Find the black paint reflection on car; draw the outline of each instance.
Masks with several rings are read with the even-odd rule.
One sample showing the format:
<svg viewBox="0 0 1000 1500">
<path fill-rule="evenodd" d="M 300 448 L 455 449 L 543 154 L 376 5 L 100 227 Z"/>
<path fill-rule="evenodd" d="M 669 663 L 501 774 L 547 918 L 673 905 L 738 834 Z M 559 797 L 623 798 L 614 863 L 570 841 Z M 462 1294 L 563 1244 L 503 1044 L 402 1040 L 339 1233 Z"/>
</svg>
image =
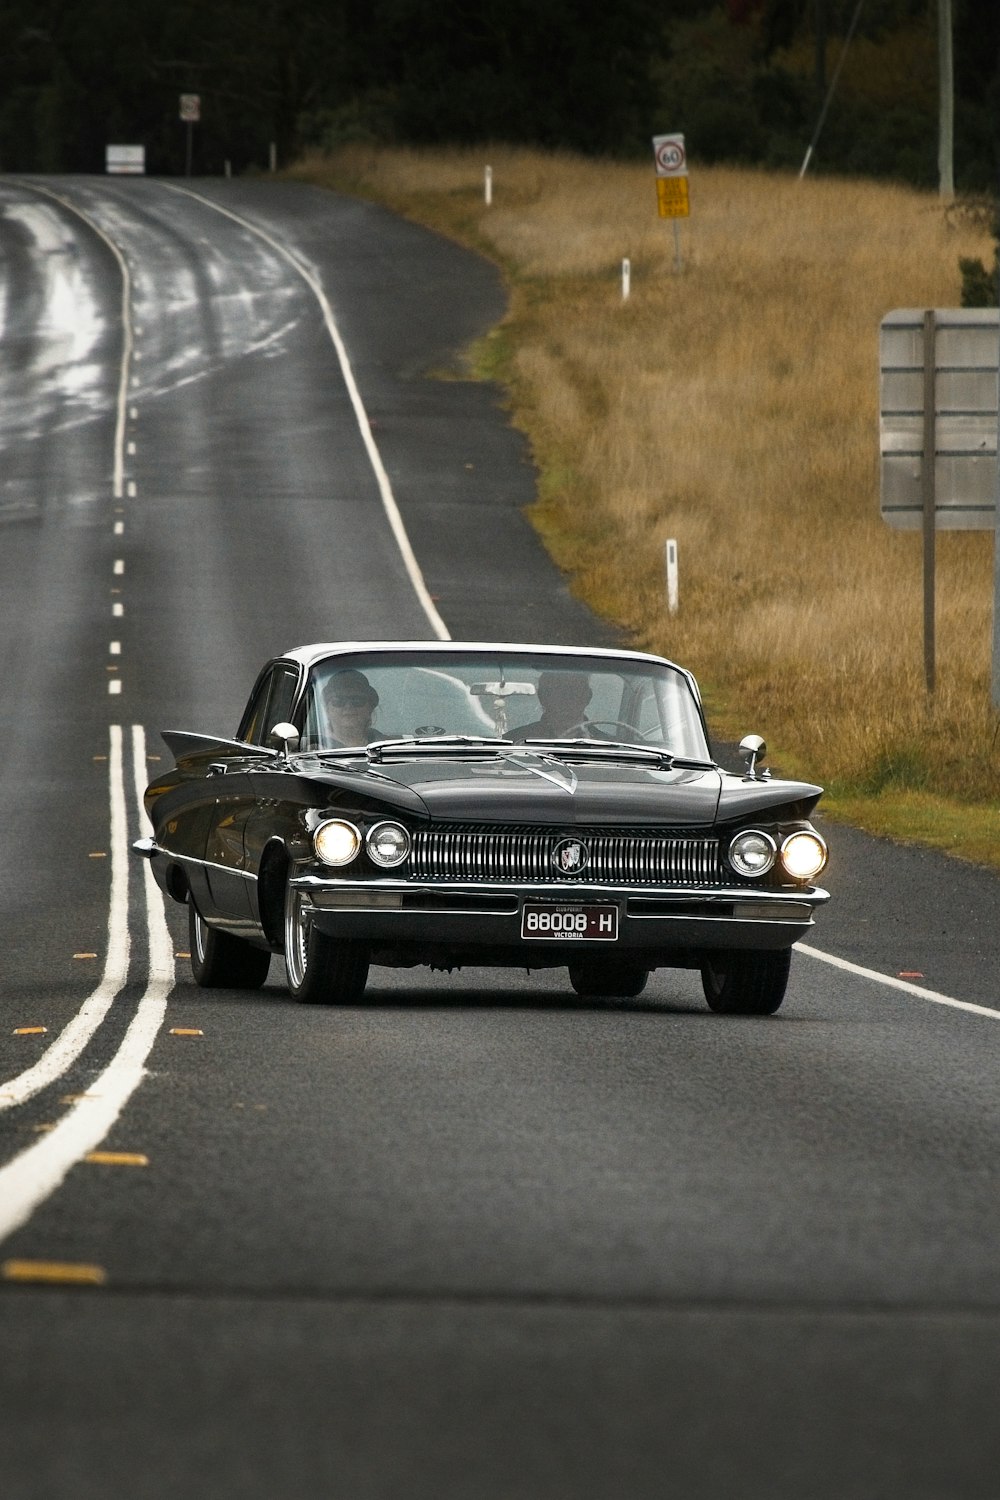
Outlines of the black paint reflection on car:
<svg viewBox="0 0 1000 1500">
<path fill-rule="evenodd" d="M 785 995 L 792 945 L 807 932 L 828 894 L 814 884 L 826 862 L 826 845 L 809 820 L 822 789 L 772 777 L 760 767 L 767 749 L 756 735 L 744 740 L 745 775 L 723 771 L 712 756 L 698 687 L 691 673 L 662 658 L 634 652 L 528 645 L 376 642 L 315 645 L 296 649 L 267 664 L 256 681 L 234 739 L 164 730 L 176 766 L 150 783 L 145 798 L 154 833 L 136 844 L 165 892 L 188 907 L 193 977 L 200 985 L 251 989 L 265 983 L 273 953 L 283 956 L 289 992 L 307 1003 L 359 1002 L 372 966 L 564 968 L 580 996 L 637 996 L 657 967 L 697 969 L 709 1007 L 722 1012 L 773 1014 Z"/>
</svg>

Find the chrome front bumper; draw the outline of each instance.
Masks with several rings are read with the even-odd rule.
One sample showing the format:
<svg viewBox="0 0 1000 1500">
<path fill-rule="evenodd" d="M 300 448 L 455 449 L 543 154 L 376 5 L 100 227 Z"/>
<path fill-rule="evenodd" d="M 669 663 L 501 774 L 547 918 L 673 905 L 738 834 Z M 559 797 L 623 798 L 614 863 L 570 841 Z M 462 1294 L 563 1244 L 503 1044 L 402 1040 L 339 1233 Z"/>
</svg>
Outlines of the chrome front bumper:
<svg viewBox="0 0 1000 1500">
<path fill-rule="evenodd" d="M 609 943 L 582 939 L 560 943 L 521 937 L 521 912 L 524 901 L 577 905 L 615 903 L 619 913 L 617 949 L 658 950 L 666 954 L 678 950 L 727 949 L 772 949 L 788 947 L 812 927 L 814 911 L 830 898 L 827 891 L 814 887 L 777 891 L 738 887 L 626 887 L 593 883 L 519 883 L 417 882 L 384 878 L 364 882 L 302 874 L 289 882 L 308 899 L 314 924 L 332 936 L 384 945 L 408 943 L 517 948 L 526 957 L 537 950 L 540 956 L 556 947 L 606 949 Z"/>
</svg>

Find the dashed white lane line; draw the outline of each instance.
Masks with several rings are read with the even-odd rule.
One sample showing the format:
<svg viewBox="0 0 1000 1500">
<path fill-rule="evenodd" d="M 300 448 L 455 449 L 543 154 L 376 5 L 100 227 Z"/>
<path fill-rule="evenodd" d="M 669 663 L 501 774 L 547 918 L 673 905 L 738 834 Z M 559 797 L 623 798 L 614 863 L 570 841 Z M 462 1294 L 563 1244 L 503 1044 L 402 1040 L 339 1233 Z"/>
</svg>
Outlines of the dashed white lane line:
<svg viewBox="0 0 1000 1500">
<path fill-rule="evenodd" d="M 108 683 L 108 691 L 109 695 L 121 695 L 122 691 L 122 683 L 120 678 L 111 678 Z"/>
<path fill-rule="evenodd" d="M 146 1074 L 145 1063 L 165 1018 L 167 999 L 175 979 L 173 946 L 166 923 L 163 902 L 147 861 L 143 867 L 149 951 L 149 975 L 146 989 L 120 1047 L 107 1068 L 88 1087 L 88 1091 L 50 1131 L 0 1170 L 0 1240 L 22 1226 L 41 1203 L 57 1190 L 72 1167 L 103 1141 Z M 135 792 L 141 809 L 146 767 L 145 736 L 141 726 L 133 726 L 132 737 Z M 121 846 L 126 861 L 124 826 L 113 847 Z M 125 934 L 127 970 L 127 928 Z"/>
<path fill-rule="evenodd" d="M 113 572 L 115 576 L 120 576 L 124 574 L 125 568 L 124 560 L 119 558 L 120 559 L 115 559 L 113 566 Z"/>
<path fill-rule="evenodd" d="M 119 618 L 124 615 L 124 604 L 120 602 L 114 602 L 112 605 L 112 617 Z"/>
<path fill-rule="evenodd" d="M 113 528 L 113 535 L 120 536 L 124 534 L 124 522 L 119 520 L 114 523 Z"/>
<path fill-rule="evenodd" d="M 903 979 L 883 974 L 822 951 L 800 942 L 796 946 L 795 951 L 854 975 L 911 995 L 917 998 L 950 1008 L 961 1010 L 992 1019 L 1000 1020 L 1000 1010 L 953 998 Z"/>
<path fill-rule="evenodd" d="M 132 480 L 127 483 L 127 496 L 130 498 L 136 498 L 137 488 L 136 481 Z"/>
<path fill-rule="evenodd" d="M 117 656 L 121 654 L 121 642 L 113 639 L 109 644 L 109 654 Z"/>
<path fill-rule="evenodd" d="M 430 595 L 404 525 L 387 472 L 372 434 L 371 425 L 330 303 L 316 274 L 283 244 L 256 224 L 225 208 L 210 198 L 174 184 L 163 184 L 173 191 L 196 200 L 222 216 L 226 217 L 266 243 L 291 266 L 310 288 L 319 303 L 329 336 L 334 346 L 346 390 L 350 399 L 361 438 L 374 474 L 385 514 L 416 597 L 436 637 L 442 640 L 450 640 L 450 634 Z"/>
</svg>

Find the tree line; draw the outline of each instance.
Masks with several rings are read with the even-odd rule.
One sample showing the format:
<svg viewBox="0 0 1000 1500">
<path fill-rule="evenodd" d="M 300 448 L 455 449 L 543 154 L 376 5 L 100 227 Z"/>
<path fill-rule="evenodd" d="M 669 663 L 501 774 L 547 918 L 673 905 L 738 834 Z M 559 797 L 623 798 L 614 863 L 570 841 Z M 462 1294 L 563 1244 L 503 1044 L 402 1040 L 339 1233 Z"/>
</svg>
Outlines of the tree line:
<svg viewBox="0 0 1000 1500">
<path fill-rule="evenodd" d="M 794 165 L 808 137 L 858 0 L 537 0 L 0 0 L 0 171 L 100 172 L 107 143 L 145 144 L 148 171 L 180 174 L 186 167 L 187 127 L 179 120 L 179 94 L 198 93 L 202 116 L 192 133 L 192 165 L 196 174 L 264 168 L 273 142 L 282 163 L 307 149 L 358 139 L 419 144 L 501 141 L 616 155 L 645 153 L 653 132 L 684 129 L 693 158 Z M 865 0 L 853 46 L 858 66 L 846 70 L 816 158 L 819 170 L 867 170 L 919 181 L 932 181 L 936 158 L 936 0 Z M 968 188 L 992 187 L 1000 158 L 1000 6 L 955 0 L 958 181 Z M 905 47 L 914 55 L 894 96 L 886 93 L 886 71 L 874 59 Z"/>
</svg>

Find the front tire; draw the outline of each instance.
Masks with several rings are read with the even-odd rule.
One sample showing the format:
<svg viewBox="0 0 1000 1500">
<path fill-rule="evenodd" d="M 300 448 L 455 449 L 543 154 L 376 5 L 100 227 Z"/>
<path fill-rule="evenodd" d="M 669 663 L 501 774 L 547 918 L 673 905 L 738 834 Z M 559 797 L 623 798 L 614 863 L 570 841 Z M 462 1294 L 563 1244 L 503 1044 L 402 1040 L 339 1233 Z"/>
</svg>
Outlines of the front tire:
<svg viewBox="0 0 1000 1500">
<path fill-rule="evenodd" d="M 307 918 L 308 907 L 301 893 L 288 884 L 286 888 L 284 930 L 284 951 L 288 990 L 292 997 L 305 1003 L 320 1004 L 351 1004 L 360 1000 L 365 990 L 369 969 L 369 951 L 362 945 L 350 942 L 339 942 L 318 930 Z"/>
<path fill-rule="evenodd" d="M 646 985 L 649 971 L 639 966 L 595 959 L 579 961 L 569 965 L 569 978 L 574 991 L 581 997 L 634 998 L 641 994 Z"/>
<path fill-rule="evenodd" d="M 701 974 L 704 993 L 709 1008 L 717 1013 L 755 1015 L 772 1015 L 780 1008 L 786 991 L 790 968 L 791 948 L 779 950 L 719 952 L 702 965 Z"/>
<path fill-rule="evenodd" d="M 210 988 L 259 989 L 267 979 L 271 954 L 227 933 L 210 927 L 201 916 L 190 896 L 188 901 L 189 947 L 192 973 L 197 986 Z"/>
</svg>

